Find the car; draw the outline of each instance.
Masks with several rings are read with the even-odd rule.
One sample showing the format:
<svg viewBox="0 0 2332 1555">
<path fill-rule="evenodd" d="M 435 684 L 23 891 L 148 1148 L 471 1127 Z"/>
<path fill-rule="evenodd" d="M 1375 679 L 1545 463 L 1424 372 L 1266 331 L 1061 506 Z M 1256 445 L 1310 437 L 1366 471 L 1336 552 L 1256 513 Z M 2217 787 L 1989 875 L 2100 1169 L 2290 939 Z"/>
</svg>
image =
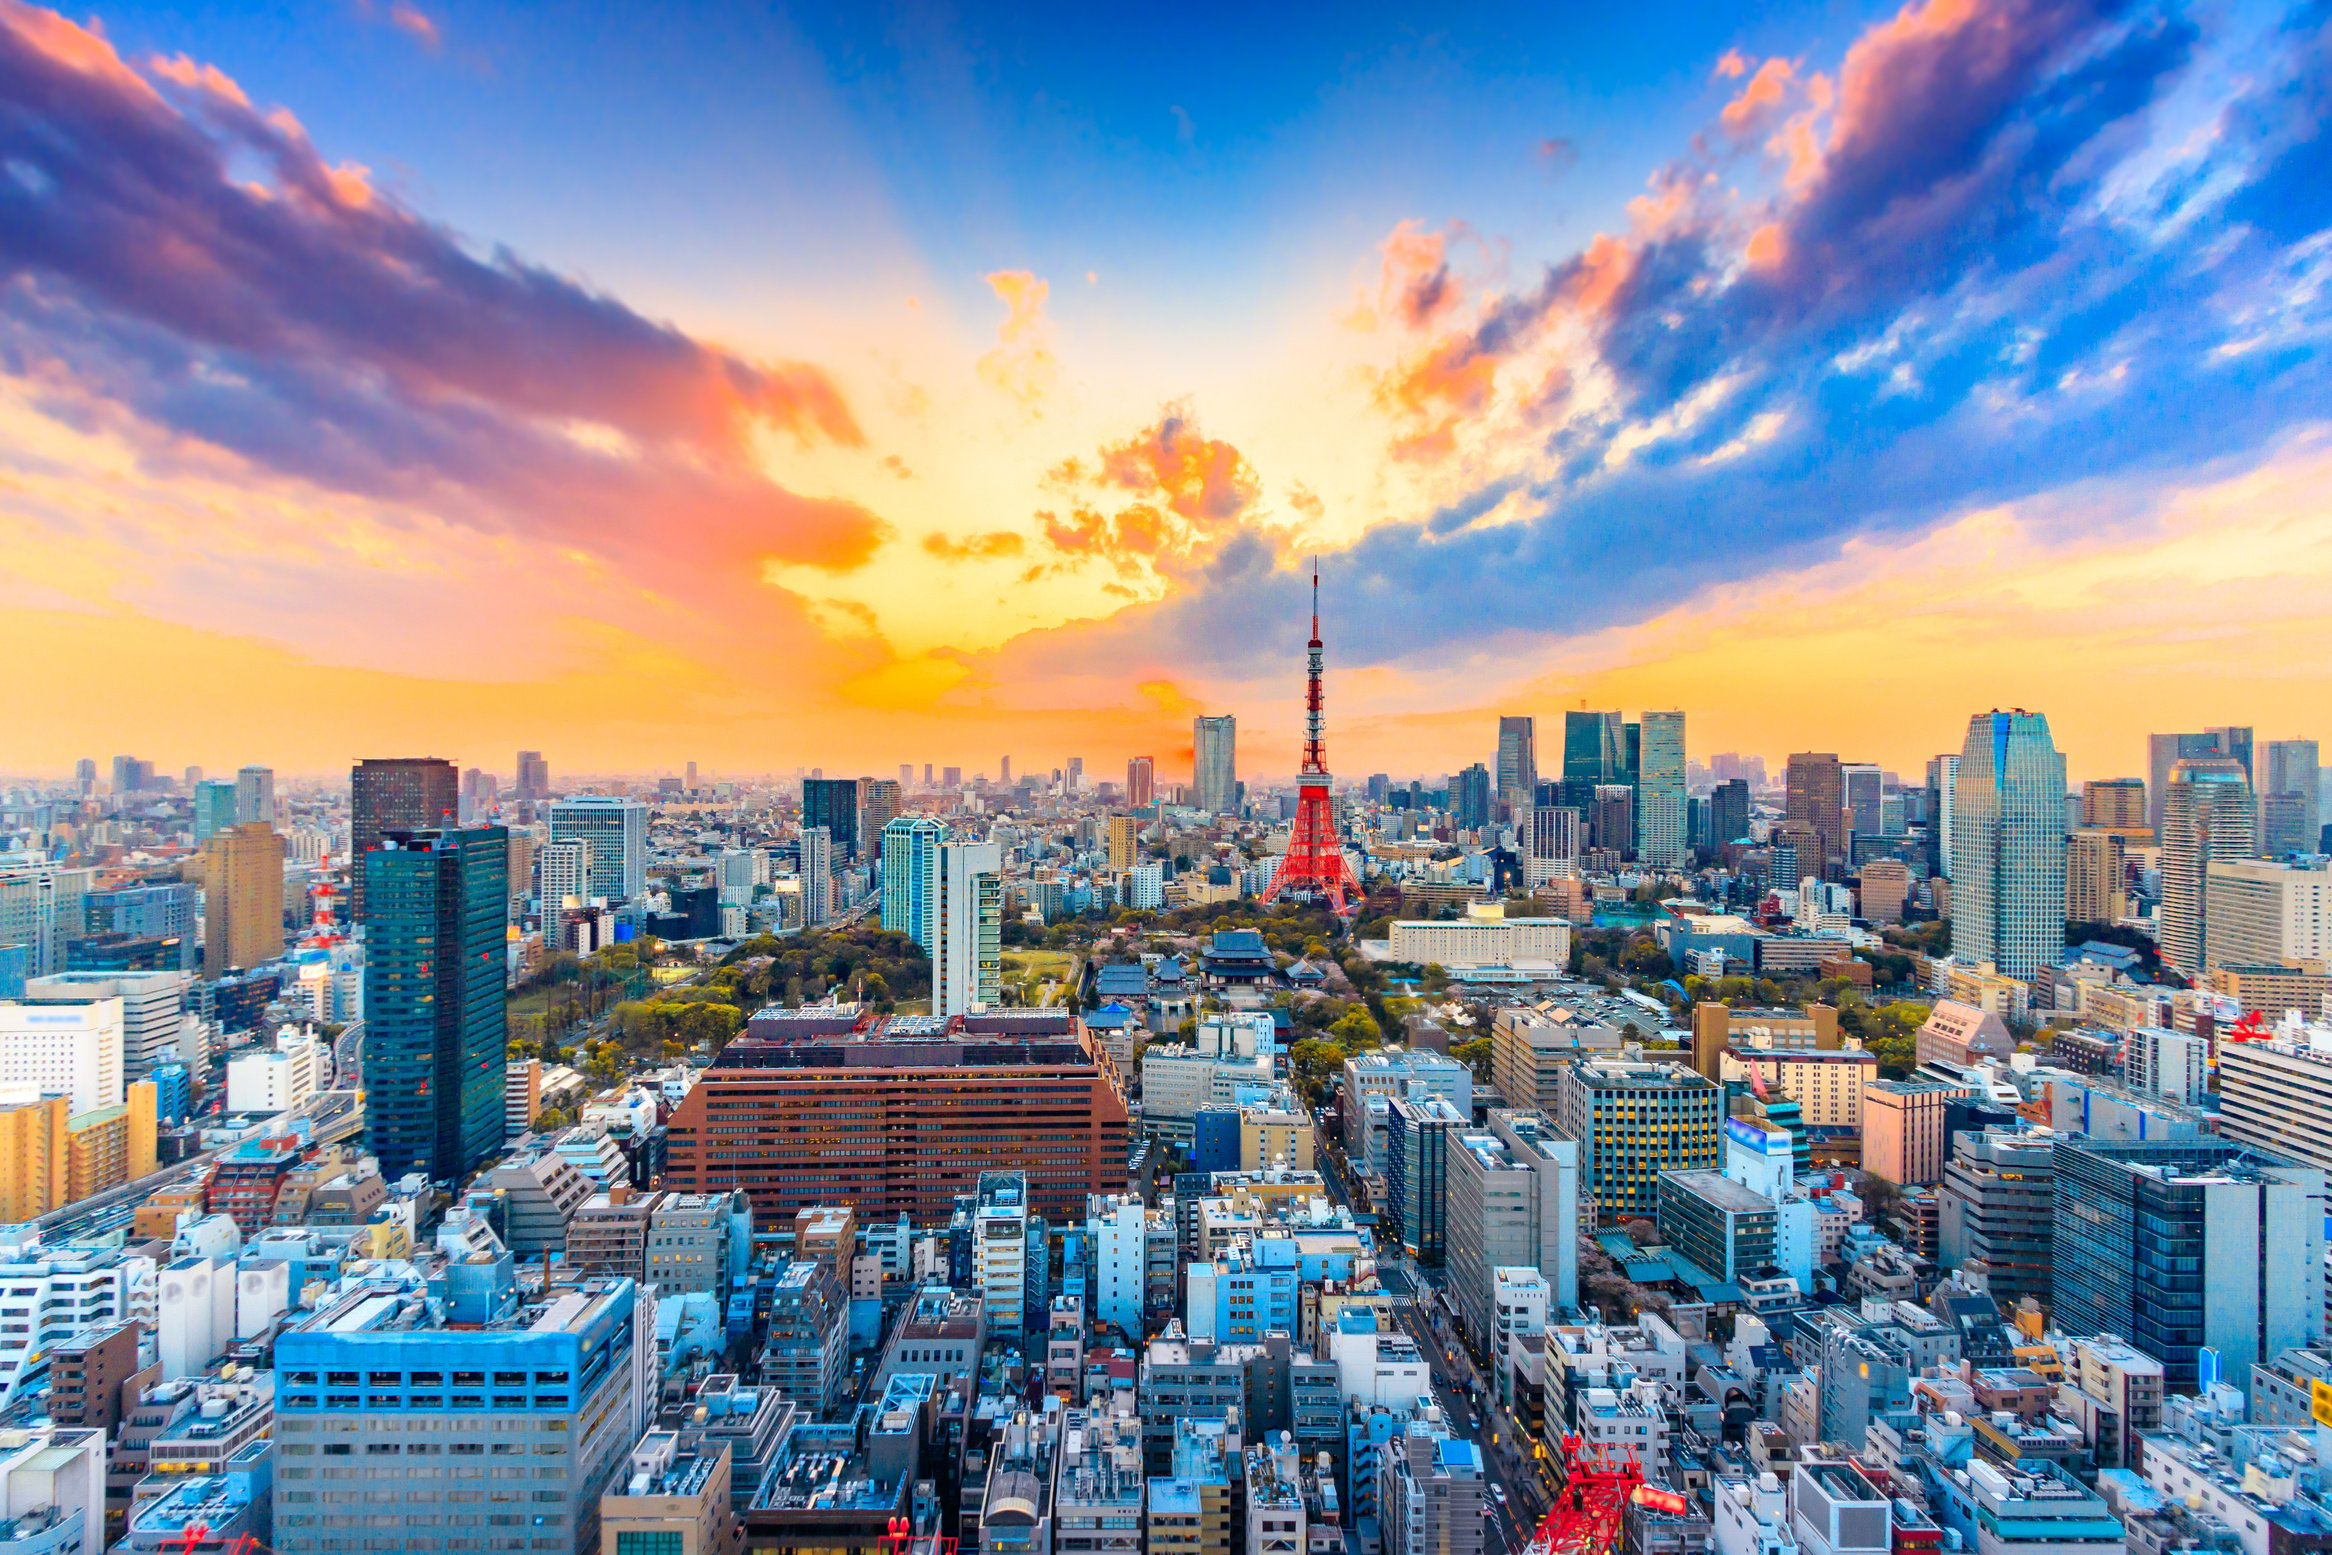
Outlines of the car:
<svg viewBox="0 0 2332 1555">
<path fill-rule="evenodd" d="M 1496 1502 L 1502 1506 L 1508 1501 L 1508 1495 L 1503 1485 L 1493 1483 L 1490 1487 L 1491 1494 Z"/>
</svg>

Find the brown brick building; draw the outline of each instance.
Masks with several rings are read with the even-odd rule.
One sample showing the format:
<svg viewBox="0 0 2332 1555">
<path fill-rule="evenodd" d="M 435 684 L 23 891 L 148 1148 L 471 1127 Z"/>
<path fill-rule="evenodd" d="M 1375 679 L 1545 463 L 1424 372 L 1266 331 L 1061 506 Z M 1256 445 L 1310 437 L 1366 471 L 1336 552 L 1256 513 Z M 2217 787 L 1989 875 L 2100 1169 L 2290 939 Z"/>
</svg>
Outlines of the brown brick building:
<svg viewBox="0 0 2332 1555">
<path fill-rule="evenodd" d="M 850 1204 L 866 1223 L 908 1214 L 918 1225 L 945 1222 L 956 1195 L 972 1193 L 983 1170 L 1025 1171 L 1034 1209 L 1056 1222 L 1083 1217 L 1087 1194 L 1125 1190 L 1129 1116 L 1124 1097 L 1077 1016 L 1062 1010 L 1018 1010 L 959 1017 L 861 1017 L 825 1009 L 769 1010 L 757 1014 L 684 1101 L 668 1125 L 669 1155 L 663 1186 L 697 1192 L 742 1188 L 751 1197 L 757 1224 L 774 1228 L 814 1205 Z"/>
</svg>

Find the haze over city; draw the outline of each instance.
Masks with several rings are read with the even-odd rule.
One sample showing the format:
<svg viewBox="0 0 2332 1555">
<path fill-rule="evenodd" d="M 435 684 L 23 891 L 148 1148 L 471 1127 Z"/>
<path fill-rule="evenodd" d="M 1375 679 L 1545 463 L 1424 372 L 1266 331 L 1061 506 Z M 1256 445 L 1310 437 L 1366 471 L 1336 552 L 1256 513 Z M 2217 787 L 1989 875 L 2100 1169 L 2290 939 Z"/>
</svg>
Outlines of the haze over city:
<svg viewBox="0 0 2332 1555">
<path fill-rule="evenodd" d="M 1607 7 L 1438 7 L 1430 17 L 1182 12 L 1175 24 L 1052 7 L 993 14 L 344 4 L 298 9 L 121 4 L 68 13 L 0 5 L 1 634 L 21 664 L 7 764 L 53 775 L 93 751 L 324 774 L 372 751 L 555 749 L 570 773 L 854 765 L 1186 761 L 1194 713 L 1237 713 L 1253 771 L 1294 771 L 1306 559 L 1319 557 L 1340 767 L 1442 773 L 1471 760 L 1486 716 L 1596 706 L 1685 706 L 1699 751 L 1851 748 L 1908 771 L 1983 706 L 2045 708 L 2076 778 L 2129 770 L 2150 727 L 2319 725 L 2332 710 L 2321 624 L 2332 582 L 2332 448 L 2324 428 L 2326 39 L 2320 7 L 2237 4 L 2187 11 L 2006 0 L 1681 11 L 1649 27 Z"/>
</svg>

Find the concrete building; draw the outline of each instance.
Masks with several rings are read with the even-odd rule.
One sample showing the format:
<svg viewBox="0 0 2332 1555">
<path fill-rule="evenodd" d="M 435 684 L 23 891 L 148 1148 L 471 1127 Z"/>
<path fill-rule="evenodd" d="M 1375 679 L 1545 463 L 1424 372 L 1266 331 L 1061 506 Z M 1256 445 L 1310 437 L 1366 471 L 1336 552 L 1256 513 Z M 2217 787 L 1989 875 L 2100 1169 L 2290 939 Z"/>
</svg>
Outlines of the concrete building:
<svg viewBox="0 0 2332 1555">
<path fill-rule="evenodd" d="M 1938 1261 L 1947 1268 L 1977 1272 L 1998 1302 L 2011 1306 L 2027 1295 L 2045 1305 L 2050 1301 L 2054 1212 L 2054 1135 L 2046 1130 L 2033 1132 L 1990 1128 L 1958 1132 L 1938 1190 Z"/>
<path fill-rule="evenodd" d="M 616 903 L 629 902 L 646 892 L 648 806 L 634 799 L 604 796 L 576 796 L 549 805 L 550 844 L 581 841 L 588 849 L 587 895 Z"/>
<path fill-rule="evenodd" d="M 881 830 L 883 876 L 882 893 L 882 926 L 887 930 L 908 935 L 928 953 L 936 938 L 941 882 L 939 853 L 949 834 L 945 823 L 930 816 L 900 816 L 888 822 Z"/>
<path fill-rule="evenodd" d="M 6 1496 L 0 1516 L 0 1549 L 32 1555 L 93 1555 L 105 1547 L 106 1438 L 101 1431 L 45 1424 L 0 1436 L 0 1493 Z"/>
<path fill-rule="evenodd" d="M 1449 1295 L 1470 1340 L 1487 1351 L 1495 1335 L 1495 1270 L 1508 1267 L 1538 1268 L 1547 1281 L 1552 1303 L 1565 1312 L 1576 1308 L 1581 1172 L 1579 1141 L 1560 1136 L 1543 1114 L 1492 1109 L 1486 1130 L 1454 1132 L 1447 1139 L 1447 1263 Z"/>
<path fill-rule="evenodd" d="M 1719 1171 L 1692 1170 L 1664 1172 L 1657 1182 L 1658 1223 L 1664 1240 L 1701 1272 L 1730 1284 L 1778 1266 L 1776 1202 Z"/>
<path fill-rule="evenodd" d="M 1687 823 L 1685 714 L 1681 711 L 1647 711 L 1642 714 L 1637 783 L 1637 851 L 1639 859 L 1653 868 L 1675 868 L 1690 863 L 1691 851 Z"/>
<path fill-rule="evenodd" d="M 1708 1169 L 1719 1165 L 1722 1091 L 1714 1081 L 1679 1065 L 1617 1059 L 1589 1059 L 1569 1067 L 1560 1078 L 1554 1132 L 1579 1144 L 1582 1196 L 1602 1223 L 1656 1214 L 1658 1178 L 1663 1171 Z"/>
<path fill-rule="evenodd" d="M 1413 1258 L 1427 1267 L 1441 1267 L 1447 1252 L 1447 1164 L 1450 1141 L 1468 1128 L 1469 1118 L 1443 1097 L 1430 1095 L 1418 1100 L 1398 1096 L 1388 1103 L 1385 1175 L 1387 1227 Z"/>
<path fill-rule="evenodd" d="M 1492 1080 L 1501 1097 L 1514 1109 L 1534 1109 L 1552 1114 L 1557 1105 L 1560 1075 L 1583 1057 L 1599 1055 L 1617 1056 L 1625 1037 L 1620 1028 L 1581 1016 L 1567 1008 L 1508 1005 L 1494 1012 L 1491 1035 Z"/>
<path fill-rule="evenodd" d="M 271 1116 L 300 1109 L 330 1082 L 330 1045 L 316 1033 L 287 1028 L 278 1035 L 274 1048 L 232 1056 L 226 1064 L 227 1110 L 231 1113 L 247 1113 Z"/>
<path fill-rule="evenodd" d="M 1861 1166 L 1866 1171 L 1898 1186 L 1930 1186 L 1941 1180 L 1944 1164 L 1944 1113 L 1948 1102 L 1975 1094 L 1968 1083 L 1915 1076 L 1900 1080 L 1871 1080 L 1865 1084 Z"/>
<path fill-rule="evenodd" d="M 498 1233 L 513 1255 L 534 1258 L 545 1252 L 564 1252 L 569 1221 L 591 1196 L 591 1186 L 572 1165 L 545 1141 L 537 1140 L 514 1147 L 513 1152 L 474 1179 L 464 1201 L 498 1226 Z"/>
<path fill-rule="evenodd" d="M 2159 1097 L 2190 1107 L 2200 1105 L 2208 1089 L 2208 1070 L 2211 1042 L 2199 1034 L 2143 1025 L 2130 1033 L 2124 1042 L 2125 1077 L 2130 1088 L 2140 1094 Z"/>
<path fill-rule="evenodd" d="M 255 967 L 280 955 L 284 949 L 285 845 L 283 838 L 264 822 L 230 826 L 213 835 L 203 846 L 205 895 L 204 976 L 215 979 L 231 969 Z"/>
<path fill-rule="evenodd" d="M 279 1464 L 275 1548 L 284 1555 L 325 1555 L 380 1540 L 415 1553 L 485 1549 L 506 1534 L 508 1508 L 470 1486 L 493 1464 L 527 1472 L 529 1534 L 587 1555 L 601 1547 L 600 1497 L 620 1484 L 652 1403 L 654 1340 L 652 1306 L 628 1280 L 592 1281 L 530 1308 L 520 1308 L 507 1260 L 476 1294 L 478 1327 L 454 1329 L 414 1281 L 382 1280 L 355 1285 L 278 1339 L 275 1440 Z M 395 1448 L 394 1511 L 374 1501 L 377 1470 Z M 386 1517 L 392 1530 L 384 1535 L 372 1519 Z"/>
<path fill-rule="evenodd" d="M 1472 1442 L 1414 1427 L 1389 1443 L 1379 1465 L 1377 1496 L 1383 1555 L 1482 1555 L 1486 1543 L 1481 1512 L 1487 1482 L 1480 1449 Z"/>
<path fill-rule="evenodd" d="M 2115 923 L 2128 912 L 2126 847 L 2128 839 L 2124 833 L 2099 829 L 2085 829 L 2072 832 L 2066 840 L 2066 923 Z"/>
<path fill-rule="evenodd" d="M 759 1362 L 760 1381 L 813 1417 L 823 1417 L 840 1403 L 849 1377 L 849 1294 L 833 1266 L 823 1260 L 794 1260 L 779 1273 L 771 1289 L 769 1326 Z"/>
<path fill-rule="evenodd" d="M 592 1194 L 577 1206 L 566 1230 L 566 1257 L 569 1264 L 586 1275 L 627 1278 L 645 1284 L 649 1220 L 660 1195 L 636 1193 L 627 1187 Z"/>
<path fill-rule="evenodd" d="M 646 1249 L 646 1281 L 658 1296 L 704 1293 L 726 1302 L 733 1276 L 745 1263 L 745 1244 L 750 1235 L 750 1210 L 742 1194 L 731 1191 L 706 1193 L 666 1192 L 659 1195 L 651 1213 Z"/>
<path fill-rule="evenodd" d="M 27 979 L 22 998 L 26 1004 L 53 1002 L 72 1004 L 95 999 L 120 999 L 122 1007 L 121 1067 L 126 1079 L 142 1078 L 156 1068 L 179 1061 L 187 1043 L 189 1024 L 198 1025 L 200 1018 L 185 1007 L 194 981 L 188 972 L 167 970 L 144 972 L 114 971 L 70 971 Z"/>
<path fill-rule="evenodd" d="M 1002 851 L 997 843 L 948 841 L 939 847 L 939 901 L 932 934 L 933 1013 L 940 1017 L 984 1013 L 1001 1003 Z"/>
<path fill-rule="evenodd" d="M 2229 1141 L 2265 1150 L 2314 1167 L 2332 1171 L 2332 1027 L 2314 1026 L 2268 1041 L 2224 1042 L 2219 1051 L 2219 1130 Z"/>
<path fill-rule="evenodd" d="M 1470 903 L 1462 920 L 1395 920 L 1390 927 L 1390 955 L 1394 961 L 1419 965 L 1439 965 L 1461 977 L 1476 971 L 1539 970 L 1553 976 L 1568 968 L 1572 929 L 1567 919 L 1546 917 L 1507 918 L 1502 902 Z"/>
<path fill-rule="evenodd" d="M 28 1100 L 44 1094 L 64 1095 L 73 1114 L 122 1104 L 124 1097 L 124 1002 L 118 997 L 85 997 L 68 1002 L 60 999 L 37 1003 L 0 1003 L 0 1094 Z"/>
<path fill-rule="evenodd" d="M 729 1446 L 716 1442 L 683 1451 L 679 1431 L 661 1428 L 645 1432 L 631 1453 L 623 1476 L 600 1497 L 600 1548 L 614 1555 L 734 1555 L 740 1543 L 732 1506 L 732 1467 Z"/>
<path fill-rule="evenodd" d="M 1236 719 L 1231 715 L 1201 716 L 1194 719 L 1194 802 L 1197 809 L 1215 815 L 1234 814 L 1238 807 L 1238 786 L 1236 770 Z"/>
<path fill-rule="evenodd" d="M 2212 858 L 2206 869 L 2204 963 L 2206 968 L 2321 962 L 2332 958 L 2332 863 L 2320 856 L 2279 861 Z"/>
<path fill-rule="evenodd" d="M 1993 1012 L 1946 998 L 1936 1003 L 1915 1039 L 1915 1063 L 1922 1066 L 1939 1061 L 1965 1067 L 1987 1059 L 2004 1064 L 2015 1050 L 2015 1042 L 2005 1023 Z"/>
</svg>

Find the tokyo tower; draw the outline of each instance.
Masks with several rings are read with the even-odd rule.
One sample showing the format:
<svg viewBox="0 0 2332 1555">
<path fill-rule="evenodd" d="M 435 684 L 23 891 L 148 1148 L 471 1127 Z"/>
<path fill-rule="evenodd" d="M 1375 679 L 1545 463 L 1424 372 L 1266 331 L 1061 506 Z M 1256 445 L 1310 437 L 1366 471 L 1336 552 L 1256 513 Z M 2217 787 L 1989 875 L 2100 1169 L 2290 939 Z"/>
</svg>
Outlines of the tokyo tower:
<svg viewBox="0 0 2332 1555">
<path fill-rule="evenodd" d="M 1290 844 L 1263 899 L 1266 906 L 1289 894 L 1325 898 L 1337 914 L 1356 909 L 1362 891 L 1345 857 L 1335 825 L 1330 790 L 1330 776 L 1325 766 L 1322 688 L 1323 649 L 1318 616 L 1318 571 L 1314 569 L 1311 637 L 1308 646 L 1305 753 L 1298 782 L 1299 798 Z"/>
</svg>

